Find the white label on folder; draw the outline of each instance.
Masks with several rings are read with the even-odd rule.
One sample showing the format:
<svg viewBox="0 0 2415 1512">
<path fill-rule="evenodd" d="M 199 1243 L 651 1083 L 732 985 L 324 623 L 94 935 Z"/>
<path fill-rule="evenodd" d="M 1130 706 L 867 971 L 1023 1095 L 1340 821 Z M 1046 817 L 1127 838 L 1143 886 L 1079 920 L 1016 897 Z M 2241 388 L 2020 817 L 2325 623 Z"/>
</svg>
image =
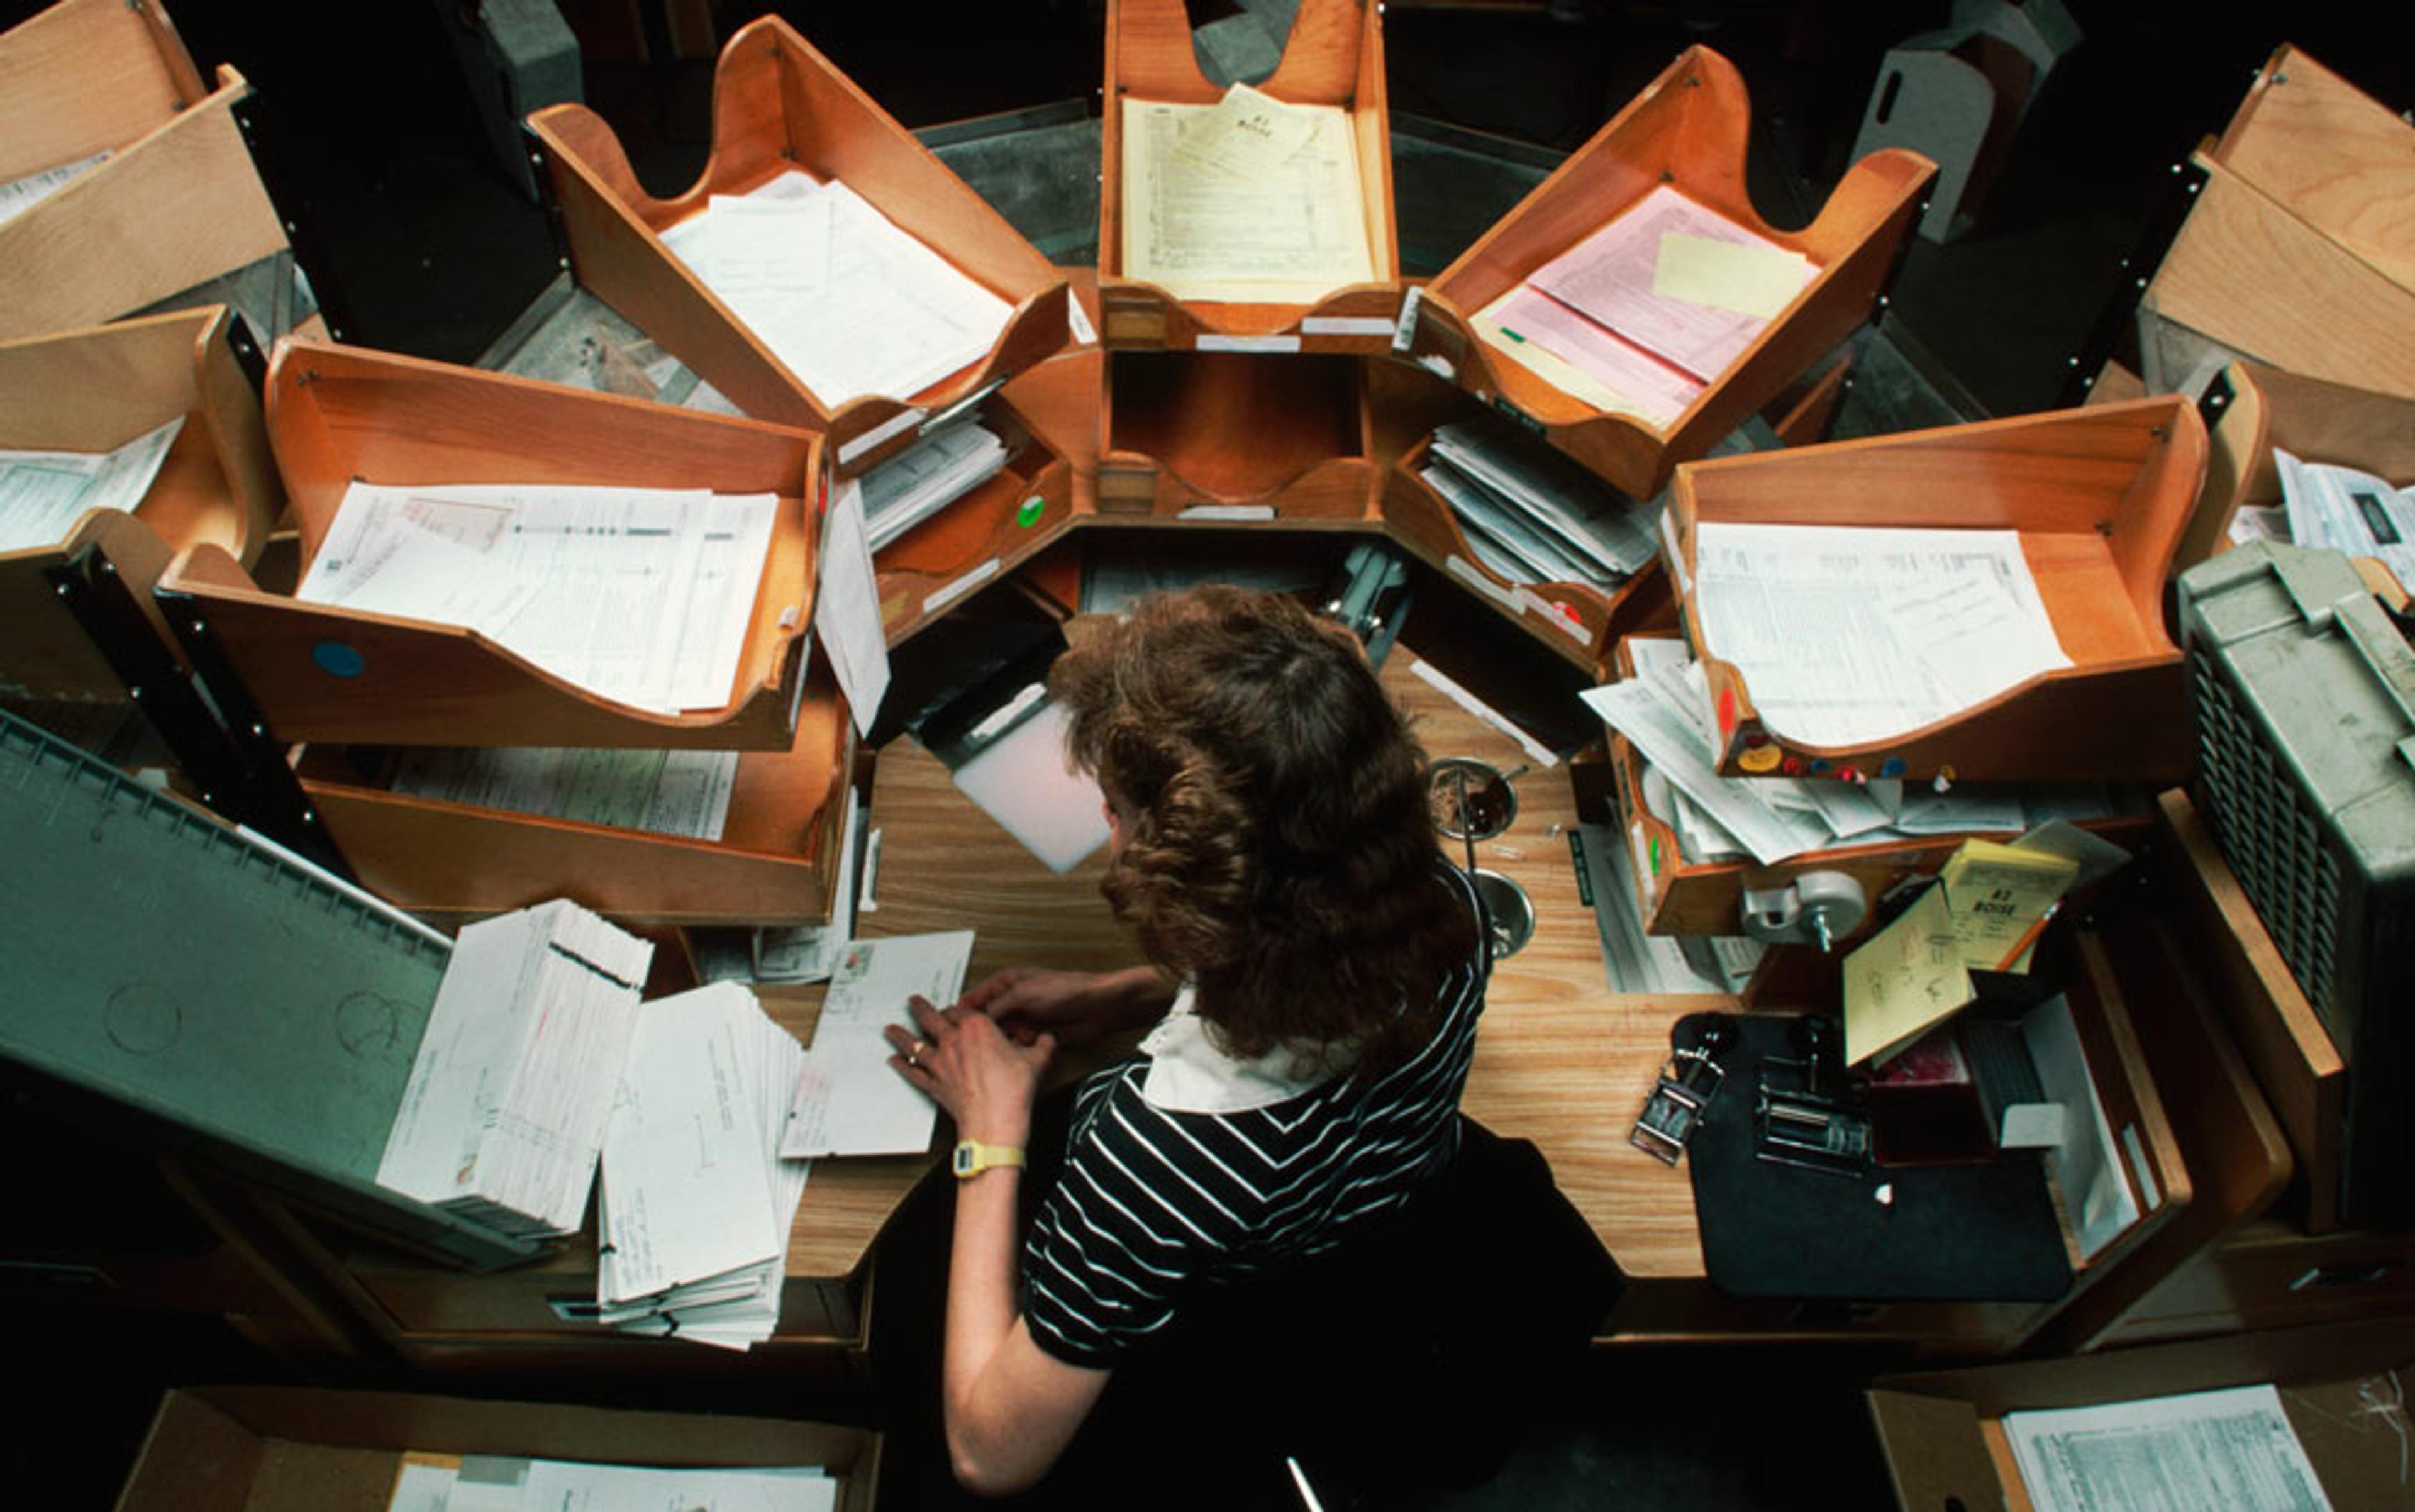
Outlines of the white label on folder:
<svg viewBox="0 0 2415 1512">
<path fill-rule="evenodd" d="M 1187 520 L 1271 520 L 1277 517 L 1276 508 L 1270 504 L 1249 504 L 1245 505 L 1197 505 L 1181 510 L 1177 517 Z"/>
<path fill-rule="evenodd" d="M 1496 583 L 1479 568 L 1454 553 L 1448 556 L 1446 565 L 1448 572 L 1480 593 L 1522 618 L 1527 611 L 1527 605 L 1518 593 Z"/>
<path fill-rule="evenodd" d="M 1689 577 L 1685 565 L 1672 509 L 1664 507 L 1658 521 L 1664 558 L 1678 595 L 1682 597 L 1690 592 Z"/>
<path fill-rule="evenodd" d="M 1407 353 L 1413 346 L 1423 296 L 1423 287 L 1412 287 L 1405 295 L 1392 333 L 1392 347 L 1395 353 Z"/>
<path fill-rule="evenodd" d="M 1533 607 L 1545 621 L 1582 645 L 1589 639 L 1589 633 L 1573 612 L 1534 591 L 1531 588 L 1521 586 L 1515 591 L 1522 606 Z"/>
<path fill-rule="evenodd" d="M 888 421 L 841 444 L 836 454 L 839 466 L 845 466 L 895 436 L 921 424 L 927 415 L 927 410 L 915 407 L 904 410 Z"/>
<path fill-rule="evenodd" d="M 1075 345 L 1095 345 L 1098 339 L 1096 332 L 1078 295 L 1070 287 L 1067 292 L 1068 322 L 1072 339 Z"/>
<path fill-rule="evenodd" d="M 1300 338 L 1297 336 L 1234 336 L 1211 334 L 1202 334 L 1195 340 L 1195 350 L 1203 352 L 1298 352 L 1300 349 Z"/>
<path fill-rule="evenodd" d="M 1000 568 L 1000 559 L 993 557 L 924 597 L 922 608 L 925 613 L 936 613 L 959 597 L 997 575 Z"/>
<path fill-rule="evenodd" d="M 1303 336 L 1337 336 L 1388 337 L 1394 328 L 1394 319 L 1387 317 L 1307 317 L 1302 320 L 1300 328 Z"/>
</svg>

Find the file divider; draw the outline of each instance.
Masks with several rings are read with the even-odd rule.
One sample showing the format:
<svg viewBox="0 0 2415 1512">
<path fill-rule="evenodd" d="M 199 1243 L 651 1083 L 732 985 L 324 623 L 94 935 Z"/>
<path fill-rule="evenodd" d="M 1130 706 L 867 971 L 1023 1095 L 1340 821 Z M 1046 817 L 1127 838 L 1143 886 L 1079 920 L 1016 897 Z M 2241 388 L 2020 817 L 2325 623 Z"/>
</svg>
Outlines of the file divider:
<svg viewBox="0 0 2415 1512">
<path fill-rule="evenodd" d="M 1390 171 L 1388 111 L 1383 62 L 1382 5 L 1375 0 L 1300 0 L 1279 67 L 1256 88 L 1286 104 L 1342 107 L 1350 114 L 1373 282 L 1343 287 L 1311 304 L 1184 301 L 1160 286 L 1127 276 L 1124 254 L 1124 217 L 1131 212 L 1123 182 L 1124 127 L 1121 105 L 1128 98 L 1208 106 L 1223 93 L 1199 70 L 1184 0 L 1113 0 L 1108 7 L 1098 282 L 1101 338 L 1109 350 L 1252 350 L 1261 352 L 1377 353 L 1386 351 L 1402 301 Z"/>
<path fill-rule="evenodd" d="M 301 568 L 307 573 L 352 482 L 593 484 L 779 494 L 771 546 L 730 702 L 719 710 L 666 714 L 610 701 L 580 689 L 464 628 L 309 604 L 266 589 L 218 546 L 189 547 L 161 578 L 211 629 L 267 724 L 282 740 L 388 744 L 606 746 L 790 750 L 801 699 L 820 696 L 804 685 L 821 508 L 821 439 L 809 433 L 313 340 L 287 340 L 275 352 L 268 380 L 267 428 L 301 534 Z"/>
<path fill-rule="evenodd" d="M 1063 346 L 1070 334 L 1066 277 L 961 180 L 775 14 L 741 27 L 723 49 L 713 80 L 713 148 L 700 179 L 675 198 L 656 199 L 640 185 L 609 125 L 583 104 L 554 105 L 529 117 L 529 137 L 556 207 L 564 257 L 578 280 L 752 416 L 826 434 L 842 472 L 858 472 L 903 448 L 913 425 L 908 412 L 935 412 L 1028 368 Z M 705 208 L 712 196 L 742 194 L 792 169 L 844 182 L 894 223 L 1015 309 L 986 358 L 913 396 L 814 395 L 664 243 L 661 233 Z"/>
<path fill-rule="evenodd" d="M 1849 170 L 1815 219 L 1799 231 L 1780 231 L 1760 217 L 1745 186 L 1750 108 L 1742 77 L 1719 53 L 1699 46 L 1689 49 L 1513 210 L 1431 281 L 1398 344 L 1407 355 L 1441 359 L 1470 393 L 1518 419 L 1623 490 L 1639 498 L 1658 493 L 1676 464 L 1698 457 L 1768 403 L 1872 314 L 1892 277 L 1936 169 L 1928 159 L 1901 148 L 1874 152 Z M 1477 336 L 1473 316 L 1661 185 L 1815 263 L 1820 270 L 1735 360 L 1665 426 L 1595 407 L 1492 351 Z"/>
<path fill-rule="evenodd" d="M 258 358 L 240 322 L 225 306 L 214 307 L 0 343 L 0 449 L 104 452 L 178 417 L 187 420 L 147 493 L 132 514 L 90 510 L 57 543 L 0 553 L 0 684 L 34 696 L 122 701 L 126 689 L 65 605 L 52 576 L 87 548 L 98 551 L 170 646 L 150 591 L 176 552 L 206 543 L 246 565 L 258 558 L 285 499 L 269 454 L 259 394 L 245 367 Z"/>
<path fill-rule="evenodd" d="M 0 301 L 0 339 L 85 327 L 131 312 L 283 249 L 287 234 L 260 180 L 232 112 L 251 89 L 235 68 L 220 66 L 215 87 L 205 82 L 158 0 L 63 0 L 0 35 L 0 116 L 9 127 L 0 144 L 0 182 L 9 182 L 105 153 L 111 155 L 0 226 L 0 266 L 9 271 Z"/>
<path fill-rule="evenodd" d="M 1719 727 L 1720 772 L 1977 781 L 2176 781 L 2191 768 L 2182 655 L 2164 625 L 2165 588 L 2206 473 L 2206 428 L 2186 400 L 2167 397 L 1681 465 L 1671 496 L 1671 526 L 1687 635 L 1704 666 Z M 1843 746 L 1811 746 L 1762 723 L 1742 674 L 1705 645 L 1695 573 L 1698 525 L 1711 523 L 2016 531 L 2054 635 L 2072 665 L 2038 675 L 1951 718 L 1886 740 Z"/>
</svg>

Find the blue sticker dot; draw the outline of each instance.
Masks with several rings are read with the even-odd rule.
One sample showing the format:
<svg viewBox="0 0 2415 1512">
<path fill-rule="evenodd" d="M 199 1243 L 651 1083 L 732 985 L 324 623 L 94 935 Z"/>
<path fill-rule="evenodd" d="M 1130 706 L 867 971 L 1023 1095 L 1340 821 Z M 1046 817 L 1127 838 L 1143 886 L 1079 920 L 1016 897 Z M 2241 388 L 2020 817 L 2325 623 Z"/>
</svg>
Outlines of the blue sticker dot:
<svg viewBox="0 0 2415 1512">
<path fill-rule="evenodd" d="M 359 676 L 365 669 L 366 662 L 361 653 L 350 645 L 338 641 L 327 640 L 315 645 L 311 653 L 313 662 L 323 671 L 333 676 L 349 679 Z"/>
<path fill-rule="evenodd" d="M 1890 779 L 1902 776 L 1906 770 L 1906 763 L 1901 757 L 1887 758 L 1881 768 L 1879 775 L 1882 778 Z"/>
</svg>

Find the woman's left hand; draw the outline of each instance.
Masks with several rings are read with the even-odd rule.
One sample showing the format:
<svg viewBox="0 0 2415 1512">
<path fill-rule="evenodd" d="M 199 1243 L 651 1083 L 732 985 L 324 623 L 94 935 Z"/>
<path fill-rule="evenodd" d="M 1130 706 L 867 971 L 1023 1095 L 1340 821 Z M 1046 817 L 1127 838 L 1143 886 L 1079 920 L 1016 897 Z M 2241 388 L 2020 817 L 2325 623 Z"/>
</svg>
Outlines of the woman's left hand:
<svg viewBox="0 0 2415 1512">
<path fill-rule="evenodd" d="M 990 1017 L 979 1012 L 938 1010 L 919 995 L 908 1000 L 915 1029 L 892 1025 L 883 1031 L 895 1052 L 888 1064 L 950 1113 L 962 1138 L 1021 1148 L 1028 1140 L 1030 1111 L 1042 1075 L 1057 1047 L 1053 1035 L 1041 1034 L 1028 1045 L 1015 1043 Z"/>
</svg>

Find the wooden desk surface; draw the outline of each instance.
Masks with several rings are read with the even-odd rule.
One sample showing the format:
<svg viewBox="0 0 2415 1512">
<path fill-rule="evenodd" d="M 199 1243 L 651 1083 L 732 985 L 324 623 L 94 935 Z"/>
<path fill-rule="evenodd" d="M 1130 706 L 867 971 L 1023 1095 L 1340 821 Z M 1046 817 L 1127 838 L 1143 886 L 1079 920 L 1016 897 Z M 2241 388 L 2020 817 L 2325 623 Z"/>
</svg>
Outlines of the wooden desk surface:
<svg viewBox="0 0 2415 1512">
<path fill-rule="evenodd" d="M 1703 1272 L 1688 1177 L 1628 1145 L 1628 1133 L 1667 1054 L 1669 1025 L 1683 1013 L 1732 1003 L 1722 997 L 1617 998 L 1609 994 L 1592 909 L 1579 899 L 1566 831 L 1576 820 L 1565 767 L 1553 766 L 1519 778 L 1520 814 L 1506 834 L 1478 846 L 1478 864 L 1518 879 L 1537 905 L 1538 927 L 1529 945 L 1495 968 L 1464 1107 L 1498 1133 L 1534 1140 L 1550 1161 L 1560 1185 L 1632 1279 L 1700 1280 Z M 1012 964 L 1104 970 L 1141 959 L 1098 893 L 1103 851 L 1062 877 L 1052 874 L 956 790 L 937 759 L 902 738 L 879 754 L 872 797 L 873 822 L 883 833 L 876 911 L 858 920 L 864 938 L 971 927 L 977 932 L 968 981 Z M 818 1161 L 789 1251 L 791 1276 L 842 1274 L 851 1269 L 928 1159 Z M 1521 748 L 1414 674 L 1415 655 L 1401 648 L 1387 662 L 1383 681 L 1413 714 L 1429 755 L 1475 756 L 1507 770 L 1526 759 Z M 808 1034 L 820 990 L 766 991 L 767 1006 L 793 1029 Z"/>
</svg>

